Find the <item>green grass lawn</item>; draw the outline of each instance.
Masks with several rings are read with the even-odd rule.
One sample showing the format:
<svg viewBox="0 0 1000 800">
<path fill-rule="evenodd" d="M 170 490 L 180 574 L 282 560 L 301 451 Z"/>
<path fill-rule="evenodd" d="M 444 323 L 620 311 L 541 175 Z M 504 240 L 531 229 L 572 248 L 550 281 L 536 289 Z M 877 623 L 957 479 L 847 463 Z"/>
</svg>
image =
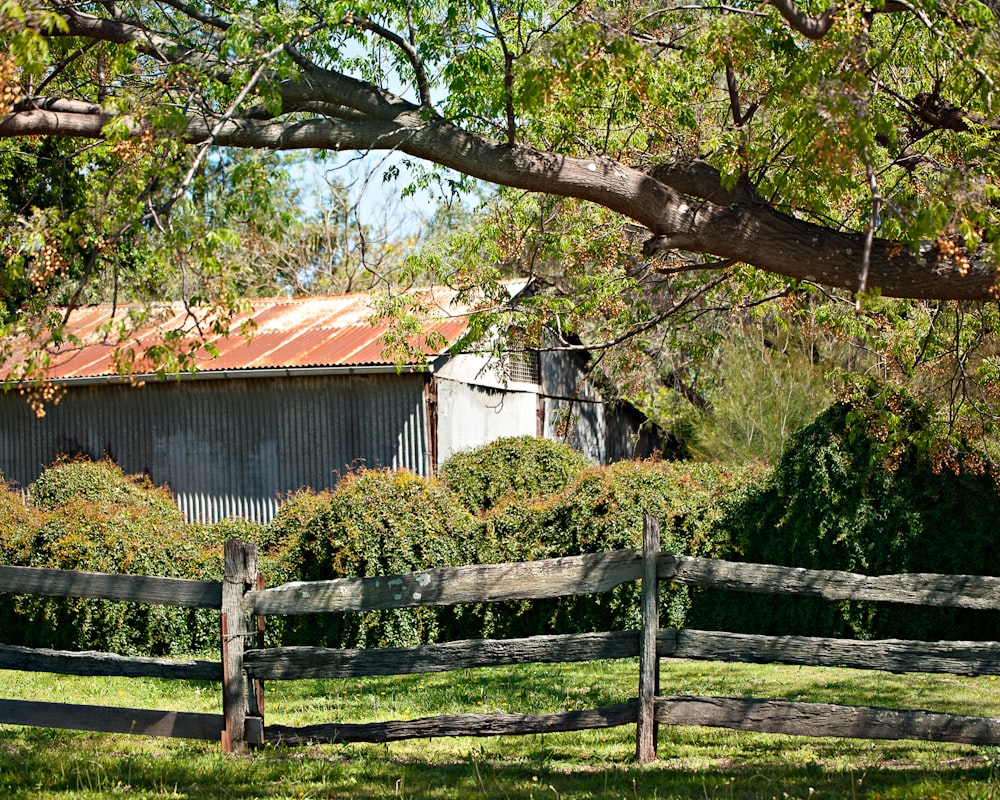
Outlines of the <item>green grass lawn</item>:
<svg viewBox="0 0 1000 800">
<path fill-rule="evenodd" d="M 984 748 L 923 743 L 790 737 L 698 728 L 660 728 L 658 763 L 640 767 L 634 762 L 634 726 L 576 733 L 478 739 L 466 737 L 375 745 L 327 745 L 288 749 L 268 748 L 240 758 L 221 756 L 218 744 L 0 726 L 0 798 L 546 798 L 931 798 L 1000 798 L 1000 776 L 994 766 L 1000 752 Z M 267 722 L 294 725 L 415 718 L 443 713 L 496 712 L 548 713 L 620 702 L 636 695 L 636 662 L 623 661 L 561 666 L 530 665 L 419 676 L 270 683 L 265 690 Z M 700 663 L 663 661 L 660 693 L 759 697 L 936 710 L 1000 716 L 1000 682 L 989 678 L 887 674 L 840 669 Z M 0 697 L 210 712 L 219 712 L 219 686 L 211 683 L 71 677 L 0 671 Z"/>
</svg>

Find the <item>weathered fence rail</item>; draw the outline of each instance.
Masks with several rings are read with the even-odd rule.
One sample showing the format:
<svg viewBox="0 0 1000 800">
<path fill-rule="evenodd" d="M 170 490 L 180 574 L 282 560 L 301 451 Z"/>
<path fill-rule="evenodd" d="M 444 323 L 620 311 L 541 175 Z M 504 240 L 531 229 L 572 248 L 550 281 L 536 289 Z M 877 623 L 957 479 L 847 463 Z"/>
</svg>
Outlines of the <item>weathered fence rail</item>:
<svg viewBox="0 0 1000 800">
<path fill-rule="evenodd" d="M 840 571 L 808 569 L 678 556 L 664 553 L 658 556 L 657 575 L 674 583 L 736 591 L 821 597 L 828 600 L 855 600 L 992 610 L 1000 609 L 1000 578 L 987 576 L 926 574 L 915 573 L 894 575 L 870 576 Z"/>
<path fill-rule="evenodd" d="M 220 609 L 222 582 L 211 581 L 113 574 L 26 567 L 0 566 L 0 588 L 7 593 L 138 602 L 152 604 Z"/>
<path fill-rule="evenodd" d="M 619 551 L 525 563 L 441 568 L 400 575 L 288 584 L 264 590 L 257 574 L 255 549 L 235 541 L 225 544 L 225 581 L 218 583 L 0 567 L 0 591 L 158 603 L 220 609 L 221 662 L 131 658 L 104 653 L 73 653 L 0 646 L 0 668 L 91 675 L 145 676 L 221 681 L 223 714 L 202 714 L 0 700 L 0 723 L 212 739 L 221 737 L 227 751 L 263 743 L 292 745 L 317 742 L 379 742 L 434 736 L 524 734 L 636 725 L 639 761 L 655 758 L 656 725 L 697 725 L 786 734 L 893 739 L 908 738 L 1000 746 L 1000 719 L 917 710 L 860 707 L 756 698 L 664 697 L 659 692 L 659 660 L 663 657 L 757 663 L 776 663 L 970 675 L 1000 675 L 1000 642 L 856 641 L 817 637 L 756 635 L 682 629 L 659 629 L 658 586 L 660 582 L 742 591 L 804 595 L 836 600 L 856 600 L 1000 610 L 1000 578 L 914 574 L 871 577 L 851 573 L 748 564 L 677 556 L 659 552 L 658 525 L 650 518 L 645 526 L 643 551 Z M 636 698 L 613 706 L 551 714 L 459 714 L 413 720 L 360 723 L 333 722 L 302 727 L 265 725 L 261 681 L 425 673 L 523 663 L 559 663 L 639 657 Z M 255 616 L 344 613 L 394 608 L 552 598 L 605 591 L 634 580 L 642 582 L 642 629 L 500 640 L 467 640 L 415 647 L 358 650 L 315 647 L 263 647 Z"/>
<path fill-rule="evenodd" d="M 153 577 L 3 566 L 0 570 L 0 590 L 9 593 L 112 600 L 201 608 L 221 608 L 222 583 Z M 224 714 L 165 711 L 63 703 L 10 700 L 0 700 L 0 723 L 103 732 L 216 740 L 223 737 L 226 722 Z M 222 680 L 222 670 L 219 662 L 128 657 L 108 653 L 59 651 L 0 645 L 0 668 L 76 675 L 146 677 L 200 680 Z"/>
</svg>

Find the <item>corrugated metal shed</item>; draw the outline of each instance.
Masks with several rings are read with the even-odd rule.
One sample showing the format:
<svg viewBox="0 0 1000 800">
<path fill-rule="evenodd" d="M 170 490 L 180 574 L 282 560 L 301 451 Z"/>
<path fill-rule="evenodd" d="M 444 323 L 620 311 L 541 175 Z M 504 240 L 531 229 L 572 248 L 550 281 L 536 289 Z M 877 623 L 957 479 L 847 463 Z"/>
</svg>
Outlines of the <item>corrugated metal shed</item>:
<svg viewBox="0 0 1000 800">
<path fill-rule="evenodd" d="M 585 377 L 567 353 L 543 353 L 539 368 L 509 381 L 494 371 L 486 354 L 447 354 L 421 347 L 429 363 L 401 370 L 383 352 L 388 323 L 376 320 L 376 298 L 369 294 L 249 300 L 246 312 L 232 320 L 232 329 L 249 322 L 254 336 L 208 336 L 219 357 L 199 354 L 196 372 L 174 379 L 127 382 L 116 374 L 112 357 L 116 340 L 107 331 L 129 311 L 107 305 L 82 308 L 71 317 L 70 330 L 80 344 L 53 351 L 49 379 L 67 387 L 64 398 L 39 419 L 17 394 L 0 395 L 0 471 L 6 480 L 25 488 L 57 457 L 78 455 L 112 459 L 128 473 L 145 473 L 156 485 L 167 485 L 188 520 L 213 523 L 232 514 L 267 523 L 274 515 L 284 495 L 297 489 L 333 487 L 346 471 L 357 465 L 407 469 L 422 475 L 432 475 L 438 461 L 461 449 L 509 435 L 555 435 L 554 420 L 572 418 L 574 443 L 595 462 L 612 458 L 613 413 L 586 385 Z M 437 288 L 416 291 L 409 299 L 424 311 L 425 330 L 453 343 L 466 331 L 470 306 L 455 302 L 455 291 Z M 138 354 L 169 331 L 190 330 L 193 321 L 183 307 L 165 306 L 154 324 L 142 326 L 121 340 Z M 135 363 L 132 377 L 142 376 L 143 363 Z M 524 285 L 507 287 L 513 295 Z M 632 442 L 634 429 L 622 434 Z"/>
<path fill-rule="evenodd" d="M 249 312 L 236 315 L 229 324 L 230 335 L 213 335 L 204 311 L 188 311 L 182 304 L 168 304 L 154 309 L 154 319 L 131 332 L 123 344 L 139 356 L 148 346 L 160 342 L 167 332 L 184 331 L 192 341 L 202 337 L 219 355 L 213 358 L 205 349 L 197 354 L 197 372 L 206 376 L 236 370 L 297 370 L 313 368 L 396 367 L 393 361 L 384 354 L 383 338 L 391 326 L 387 320 L 376 320 L 376 297 L 369 293 L 301 298 L 248 299 Z M 112 358 L 119 337 L 108 328 L 128 320 L 129 308 L 104 304 L 74 310 L 68 324 L 69 332 L 81 345 L 66 345 L 52 351 L 48 379 L 60 383 L 112 378 L 117 372 Z M 455 291 L 437 287 L 412 291 L 407 298 L 420 307 L 425 318 L 425 334 L 439 334 L 449 343 L 464 333 L 472 306 L 455 302 Z M 134 363 L 133 374 L 153 372 L 148 363 L 139 359 Z M 439 353 L 416 344 L 429 357 Z M 239 334 L 241 327 L 249 330 L 249 337 Z M 200 334 L 197 325 L 209 335 Z"/>
<path fill-rule="evenodd" d="M 353 467 L 406 469 L 425 476 L 429 473 L 424 376 L 418 373 L 287 377 L 151 382 L 141 388 L 122 383 L 88 383 L 74 387 L 41 419 L 36 419 L 27 404 L 15 396 L 0 397 L 0 456 L 4 477 L 22 486 L 30 485 L 45 466 L 61 455 L 111 458 L 128 474 L 145 473 L 157 485 L 166 485 L 188 521 L 215 522 L 233 514 L 265 523 L 274 516 L 284 494 L 307 487 L 319 490 L 335 486 L 340 477 Z"/>
<path fill-rule="evenodd" d="M 157 484 L 167 485 L 188 520 L 213 522 L 233 514 L 264 522 L 272 518 L 284 493 L 306 487 L 331 488 L 345 471 L 355 466 L 404 468 L 426 476 L 434 468 L 427 395 L 430 373 L 413 364 L 399 375 L 397 365 L 382 352 L 389 322 L 376 320 L 376 296 L 358 292 L 350 295 L 247 300 L 245 312 L 230 320 L 231 331 L 247 325 L 253 335 L 209 335 L 205 339 L 219 356 L 199 351 L 196 372 L 179 376 L 185 380 L 145 380 L 143 389 L 118 377 L 113 360 L 118 324 L 129 321 L 131 309 L 104 305 L 80 308 L 70 317 L 69 332 L 80 343 L 52 350 L 49 379 L 68 388 L 61 402 L 40 419 L 15 395 L 0 396 L 0 470 L 6 480 L 28 487 L 46 466 L 62 454 L 114 459 L 127 473 L 145 473 Z M 408 293 L 407 300 L 422 311 L 425 330 L 453 343 L 466 329 L 471 306 L 456 302 L 453 290 L 433 287 Z M 138 355 L 171 331 L 193 331 L 195 320 L 183 306 L 175 304 L 156 309 L 155 319 L 130 331 L 121 341 Z M 142 377 L 150 366 L 137 359 L 131 377 Z M 419 347 L 432 364 L 438 351 Z M 200 319 L 202 332 L 212 329 Z"/>
</svg>

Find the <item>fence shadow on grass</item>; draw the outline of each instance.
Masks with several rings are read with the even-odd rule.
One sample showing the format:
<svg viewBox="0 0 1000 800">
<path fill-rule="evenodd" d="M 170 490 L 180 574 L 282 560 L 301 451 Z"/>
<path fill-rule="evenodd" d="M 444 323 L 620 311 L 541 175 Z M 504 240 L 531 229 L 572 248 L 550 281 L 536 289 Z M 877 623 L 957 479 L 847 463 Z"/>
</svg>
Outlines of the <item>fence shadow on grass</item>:
<svg viewBox="0 0 1000 800">
<path fill-rule="evenodd" d="M 91 796 L 199 797 L 208 800 L 293 797 L 532 798 L 546 797 L 629 798 L 718 798 L 741 799 L 833 797 L 993 797 L 1000 789 L 992 762 L 971 749 L 949 748 L 941 766 L 900 766 L 899 759 L 913 756 L 910 743 L 882 743 L 866 763 L 855 759 L 864 744 L 822 739 L 805 741 L 815 760 L 801 765 L 785 763 L 799 740 L 761 736 L 748 746 L 745 736 L 728 732 L 701 734 L 701 753 L 692 751 L 688 742 L 668 735 L 661 744 L 661 761 L 649 767 L 632 764 L 580 764 L 579 754 L 570 750 L 585 745 L 561 736 L 521 737 L 515 752 L 504 752 L 503 741 L 493 741 L 444 761 L 396 757 L 384 746 L 322 746 L 304 750 L 268 749 L 266 758 L 236 759 L 222 757 L 216 748 L 204 743 L 159 742 L 157 747 L 139 748 L 135 740 L 38 729 L 0 730 L 0 781 L 7 796 L 40 797 L 79 793 Z M 679 766 L 670 756 L 675 745 L 690 763 Z M 831 766 L 823 761 L 843 760 L 847 749 L 852 766 Z M 563 759 L 576 761 L 574 768 L 562 769 Z"/>
</svg>

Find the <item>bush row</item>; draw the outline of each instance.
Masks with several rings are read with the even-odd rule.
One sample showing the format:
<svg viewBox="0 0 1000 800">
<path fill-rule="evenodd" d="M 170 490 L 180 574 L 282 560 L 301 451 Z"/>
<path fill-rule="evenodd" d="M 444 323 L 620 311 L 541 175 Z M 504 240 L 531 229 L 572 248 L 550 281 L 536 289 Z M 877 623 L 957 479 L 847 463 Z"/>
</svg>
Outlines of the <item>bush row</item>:
<svg viewBox="0 0 1000 800">
<path fill-rule="evenodd" d="M 32 506 L 9 491 L 0 491 L 0 559 L 3 563 L 108 572 L 220 579 L 222 543 L 232 536 L 257 542 L 263 570 L 270 585 L 296 580 L 397 573 L 439 566 L 528 560 L 639 546 L 645 511 L 663 517 L 665 546 L 685 553 L 709 525 L 718 500 L 743 472 L 701 465 L 656 462 L 624 462 L 608 468 L 587 467 L 567 445 L 527 438 L 500 441 L 459 457 L 445 468 L 443 479 L 427 479 L 405 472 L 359 470 L 344 477 L 334 491 L 302 491 L 287 499 L 273 523 L 264 526 L 231 519 L 217 525 L 185 525 L 167 493 L 140 477 L 126 476 L 113 463 L 70 462 L 50 467 L 32 488 Z M 273 620 L 271 641 L 357 647 L 425 643 L 443 639 L 634 627 L 638 621 L 634 587 L 623 587 L 608 595 L 549 602 L 376 612 Z M 117 603 L 0 595 L 0 640 L 14 644 L 152 654 L 197 652 L 214 646 L 215 623 L 211 613 Z M 668 595 L 671 621 L 681 622 L 686 602 L 676 591 Z M 506 487 L 503 495 L 481 476 L 493 475 Z"/>
<path fill-rule="evenodd" d="M 996 472 L 972 453 L 949 449 L 927 434 L 927 412 L 903 396 L 859 394 L 837 403 L 799 434 L 775 469 L 655 461 L 623 462 L 605 468 L 587 467 L 564 445 L 532 439 L 503 440 L 450 460 L 437 480 L 401 472 L 362 470 L 347 475 L 332 492 L 301 491 L 287 500 L 270 526 L 231 520 L 213 526 L 185 525 L 166 493 L 108 463 L 56 464 L 32 487 L 32 505 L 0 489 L 0 559 L 1 563 L 207 579 L 220 579 L 222 543 L 233 536 L 257 542 L 267 583 L 395 573 L 448 565 L 522 561 L 639 546 L 645 512 L 661 517 L 663 548 L 677 553 L 879 574 L 908 571 L 996 574 L 991 556 L 1000 504 Z M 638 626 L 637 587 L 631 584 L 602 595 L 547 601 L 291 618 L 270 624 L 271 641 L 349 647 L 410 645 L 448 639 L 631 628 Z M 766 633 L 907 638 L 1000 638 L 998 615 L 979 612 L 933 611 L 694 591 L 663 585 L 664 624 Z M 150 654 L 193 653 L 215 647 L 217 621 L 213 613 L 115 603 L 0 595 L 0 640 L 14 644 Z"/>
</svg>

